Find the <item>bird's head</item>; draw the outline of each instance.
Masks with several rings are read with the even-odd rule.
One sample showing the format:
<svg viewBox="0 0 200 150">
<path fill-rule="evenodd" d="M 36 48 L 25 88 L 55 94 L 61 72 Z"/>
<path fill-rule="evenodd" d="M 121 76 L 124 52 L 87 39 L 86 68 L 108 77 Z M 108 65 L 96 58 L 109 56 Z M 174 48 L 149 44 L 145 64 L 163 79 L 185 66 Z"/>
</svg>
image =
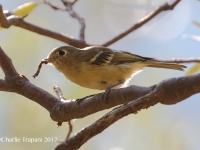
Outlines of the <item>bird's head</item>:
<svg viewBox="0 0 200 150">
<path fill-rule="evenodd" d="M 69 61 L 72 56 L 73 58 L 74 52 L 75 54 L 78 49 L 74 47 L 70 46 L 63 46 L 55 48 L 54 48 L 48 55 L 46 59 L 43 59 L 48 63 L 53 64 L 56 68 L 58 65 L 65 64 Z"/>
</svg>

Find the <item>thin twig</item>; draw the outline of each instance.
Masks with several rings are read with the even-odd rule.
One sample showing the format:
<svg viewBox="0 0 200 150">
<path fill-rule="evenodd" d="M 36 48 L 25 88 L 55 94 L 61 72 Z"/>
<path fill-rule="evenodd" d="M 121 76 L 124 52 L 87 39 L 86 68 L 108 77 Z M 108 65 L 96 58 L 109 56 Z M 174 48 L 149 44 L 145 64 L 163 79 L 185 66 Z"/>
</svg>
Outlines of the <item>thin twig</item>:
<svg viewBox="0 0 200 150">
<path fill-rule="evenodd" d="M 50 3 L 51 2 L 46 2 L 48 1 L 44 0 L 44 4 L 45 3 L 51 7 L 55 10 L 57 10 L 68 11 L 71 17 L 72 17 L 78 20 L 80 24 L 81 27 L 80 30 L 79 38 L 80 36 L 80 41 L 85 42 L 85 33 L 84 35 L 85 31 L 85 22 L 84 18 L 79 15 L 74 11 L 72 6 L 78 1 L 76 0 L 72 1 L 74 2 L 69 2 L 65 0 L 61 0 L 65 6 L 65 8 L 62 8 Z"/>
<path fill-rule="evenodd" d="M 61 101 L 64 100 L 66 100 L 63 95 L 62 91 L 61 90 L 58 86 L 54 86 L 54 88 L 53 86 L 54 90 Z M 72 123 L 71 125 L 71 120 L 68 121 L 68 126 L 69 130 L 68 133 L 66 137 L 66 139 L 68 139 L 72 132 L 73 128 Z M 57 125 L 58 127 L 62 125 L 62 122 L 57 122 Z"/>
<path fill-rule="evenodd" d="M 144 25 L 144 24 L 148 22 L 156 16 L 163 11 L 169 10 L 173 10 L 174 8 L 181 0 L 176 0 L 173 4 L 169 5 L 170 4 L 166 3 L 158 8 L 158 9 L 154 11 L 142 19 L 136 24 L 131 27 L 131 28 L 120 34 L 114 38 L 107 42 L 102 45 L 103 46 L 107 47 L 108 46 L 112 44 L 121 39 L 130 33 Z"/>
<path fill-rule="evenodd" d="M 58 97 L 61 101 L 66 100 L 63 95 L 61 90 L 58 86 L 54 86 L 53 88 L 56 93 Z M 63 126 L 62 125 L 63 122 L 57 122 L 57 127 Z"/>
<path fill-rule="evenodd" d="M 15 23 L 10 21 L 8 26 L 5 22 L 5 24 L 2 24 L 4 18 L 4 14 L 2 17 L 2 14 L 4 13 L 0 12 L 0 22 L 2 27 L 7 28 L 11 25 L 19 26 L 19 27 L 35 32 L 39 34 L 53 38 L 64 42 L 68 44 L 79 48 L 83 48 L 92 45 L 90 44 L 85 43 L 85 41 L 81 40 L 77 40 L 72 37 L 67 36 L 42 28 L 39 27 L 26 22 L 22 19 L 14 17 Z M 122 33 L 114 38 L 107 42 L 102 45 L 106 47 L 112 44 L 121 39 L 133 31 L 137 29 L 152 19 L 161 12 L 163 11 L 175 9 L 173 8 L 182 0 L 177 0 L 171 5 L 165 4 L 157 9 L 157 10 L 153 12 L 136 24 L 126 31 Z M 82 23 L 82 26 L 80 34 L 80 39 L 84 39 L 84 24 L 80 21 L 78 22 Z M 9 18 L 10 20 L 12 19 L 10 18 Z"/>
<path fill-rule="evenodd" d="M 200 42 L 200 36 L 194 35 L 183 34 L 182 36 L 183 38 L 187 38 L 195 41 Z"/>
<path fill-rule="evenodd" d="M 58 86 L 55 86 L 53 87 L 55 92 L 56 92 L 57 95 L 60 100 L 66 100 L 66 98 L 64 98 L 64 97 L 61 90 Z"/>
<path fill-rule="evenodd" d="M 85 22 L 84 18 L 83 18 L 76 13 L 73 9 L 72 6 L 73 4 L 69 2 L 68 1 L 66 6 L 69 13 L 71 17 L 75 18 L 79 21 L 81 28 L 80 27 L 80 32 L 79 36 L 81 41 L 85 42 L 85 34 L 84 36 L 85 28 Z"/>
<path fill-rule="evenodd" d="M 73 128 L 72 123 L 71 125 L 71 120 L 69 121 L 68 122 L 69 131 L 66 137 L 67 140 L 70 136 L 72 132 Z"/>
<path fill-rule="evenodd" d="M 13 15 L 13 13 L 7 10 L 3 10 L 4 15 L 7 17 Z"/>
<path fill-rule="evenodd" d="M 71 2 L 73 6 L 77 1 L 78 0 L 73 0 L 75 1 Z"/>
<path fill-rule="evenodd" d="M 25 21 L 24 21 L 22 17 L 12 16 L 10 16 L 6 18 L 1 8 L 3 7 L 0 4 L 0 23 L 1 27 L 5 28 L 9 28 L 12 25 L 14 25 L 28 30 L 39 34 L 42 35 L 56 39 L 60 41 L 62 41 L 68 44 L 79 48 L 83 48 L 89 46 L 88 44 L 83 41 L 76 39 L 70 36 L 68 36 L 55 32 L 40 27 L 32 24 Z"/>
<path fill-rule="evenodd" d="M 52 9 L 56 10 L 67 11 L 67 10 L 66 6 L 65 8 L 59 7 L 54 4 L 51 3 L 46 0 L 44 0 L 44 3 L 50 6 Z"/>
<path fill-rule="evenodd" d="M 196 63 L 200 62 L 200 58 L 195 58 L 183 59 L 179 59 L 175 58 L 171 60 L 163 60 L 155 59 L 158 61 L 169 63 Z"/>
</svg>

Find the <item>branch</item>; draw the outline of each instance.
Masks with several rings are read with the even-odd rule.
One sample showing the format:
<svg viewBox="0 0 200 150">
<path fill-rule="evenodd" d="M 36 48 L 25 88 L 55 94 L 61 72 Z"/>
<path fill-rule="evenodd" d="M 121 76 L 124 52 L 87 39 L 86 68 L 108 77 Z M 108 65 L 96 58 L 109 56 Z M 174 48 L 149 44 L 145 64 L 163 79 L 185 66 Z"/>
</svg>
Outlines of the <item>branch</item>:
<svg viewBox="0 0 200 150">
<path fill-rule="evenodd" d="M 161 60 L 155 59 L 158 61 L 169 63 L 196 63 L 200 62 L 200 58 L 195 58 L 183 59 L 179 59 L 175 58 L 177 59 L 167 60 Z"/>
<path fill-rule="evenodd" d="M 2 49 L 0 49 L 0 64 L 3 70 L 7 70 L 7 69 L 11 68 L 11 72 L 14 72 L 14 76 L 8 76 L 5 81 L 8 84 L 3 84 L 6 86 L 0 86 L 0 91 L 6 91 L 18 93 L 39 104 L 49 111 L 52 119 L 57 122 L 66 122 L 72 119 L 81 118 L 97 112 L 102 110 L 111 108 L 115 106 L 123 104 L 138 98 L 147 94 L 154 91 L 156 85 L 149 87 L 131 86 L 126 88 L 111 90 L 106 101 L 102 99 L 102 93 L 96 95 L 85 100 L 78 105 L 74 100 L 59 100 L 44 90 L 37 87 L 21 76 L 16 73 L 11 61 L 10 63 L 6 63 L 9 59 Z M 187 93 L 187 98 L 193 94 L 197 93 L 200 88 L 199 79 L 200 74 L 192 76 L 176 78 L 167 80 L 162 83 L 163 87 L 159 86 L 161 91 L 165 89 L 159 97 L 163 104 L 174 104 L 180 101 L 185 99 L 185 97 L 180 97 Z M 176 97 L 165 100 L 163 99 L 170 95 L 174 95 L 175 92 Z M 5 71 L 4 74 L 10 73 L 9 71 Z M 182 95 L 178 98 L 177 95 Z"/>
<path fill-rule="evenodd" d="M 51 3 L 46 0 L 44 0 L 44 3 L 50 6 L 52 9 L 57 10 L 67 11 L 67 10 L 66 6 L 65 8 L 61 7 L 59 7 Z"/>
<path fill-rule="evenodd" d="M 84 35 L 85 31 L 85 22 L 84 18 L 83 18 L 74 11 L 72 6 L 78 1 L 76 0 L 72 1 L 74 2 L 69 2 L 65 0 L 61 0 L 65 6 L 65 8 L 62 8 L 50 3 L 45 0 L 44 2 L 54 9 L 55 10 L 57 10 L 68 11 L 71 17 L 76 18 L 79 22 L 81 27 L 80 32 L 80 36 L 79 34 L 80 40 L 81 41 L 85 42 L 85 33 Z"/>
<path fill-rule="evenodd" d="M 18 76 L 18 74 L 13 65 L 12 66 L 12 62 L 11 59 L 4 53 L 5 52 L 1 50 L 1 47 L 0 50 L 0 66 L 2 69 L 6 77 L 9 77 Z"/>
<path fill-rule="evenodd" d="M 57 94 L 57 96 L 58 96 L 60 100 L 66 100 L 63 95 L 61 90 L 58 86 L 54 86 L 54 90 Z M 73 127 L 70 120 L 69 122 L 68 120 L 68 126 L 69 130 L 67 135 L 66 138 L 67 140 L 69 138 L 71 133 L 72 133 Z M 57 125 L 58 127 L 62 125 L 62 122 L 57 122 Z"/>
<path fill-rule="evenodd" d="M 26 22 L 21 18 L 20 17 L 12 16 L 7 17 L 7 22 L 5 16 L 3 13 L 2 6 L 0 6 L 0 20 L 1 26 L 5 28 L 9 28 L 12 25 L 14 25 L 42 35 L 53 38 L 60 41 L 64 42 L 68 44 L 79 48 L 83 48 L 89 46 L 91 46 L 91 44 L 87 44 L 83 39 L 84 39 L 84 34 L 85 24 L 83 18 L 79 17 L 81 16 L 76 16 L 76 18 L 79 18 L 79 21 L 81 25 L 80 39 L 82 40 L 75 39 L 72 37 L 61 34 L 54 32 L 51 31 Z M 163 11 L 169 10 L 173 10 L 174 8 L 181 0 L 177 0 L 172 4 L 171 5 L 167 4 L 167 3 L 160 7 L 156 10 L 145 17 L 143 19 L 126 31 L 120 34 L 114 38 L 107 42 L 102 45 L 102 46 L 106 47 L 112 44 L 121 39 L 127 35 L 140 27 L 152 19 L 157 15 Z M 50 5 L 52 8 L 62 10 L 66 10 L 64 7 L 64 9 L 53 5 Z M 74 0 L 76 1 L 72 2 L 72 5 L 78 1 Z"/>
<path fill-rule="evenodd" d="M 69 138 L 72 132 L 73 128 L 72 123 L 71 125 L 71 121 L 68 121 L 68 126 L 69 130 L 67 135 L 66 138 L 67 140 Z"/>
<path fill-rule="evenodd" d="M 79 148 L 86 142 L 91 138 L 100 133 L 111 125 L 118 120 L 128 115 L 133 113 L 135 114 L 142 109 L 146 109 L 160 102 L 160 103 L 165 104 L 174 104 L 183 100 L 191 96 L 192 95 L 200 92 L 200 74 L 196 75 L 195 75 L 188 77 L 175 78 L 163 81 L 155 86 L 155 87 L 150 93 L 143 96 L 135 100 L 133 100 L 117 108 L 105 115 L 94 123 L 80 131 L 75 136 L 65 140 L 65 141 L 56 147 L 56 150 L 60 150 L 64 149 L 71 150 L 75 150 Z"/>
<path fill-rule="evenodd" d="M 61 105 L 62 103 L 56 98 L 44 90 L 39 88 L 34 85 L 30 83 L 26 77 L 17 73 L 13 65 L 11 60 L 4 52 L 0 46 L 0 65 L 5 75 L 5 80 L 0 80 L 0 91 L 4 91 L 17 93 L 22 95 L 36 102 L 51 112 L 54 108 L 55 106 L 53 105 Z"/>
<path fill-rule="evenodd" d="M 0 22 L 2 24 L 0 24 L 3 28 L 3 26 L 8 27 L 9 27 L 9 24 L 6 18 L 6 15 L 5 17 L 1 4 L 0 7 L 0 17 L 1 21 Z"/>
<path fill-rule="evenodd" d="M 174 78 L 163 81 L 156 85 L 150 87 L 146 87 L 132 86 L 126 88 L 111 90 L 106 101 L 102 100 L 102 93 L 96 95 L 83 101 L 79 105 L 74 101 L 67 101 L 59 100 L 47 92 L 35 86 L 28 81 L 25 77 L 20 75 L 16 72 L 12 63 L 9 58 L 0 47 L 0 64 L 6 76 L 5 80 L 0 80 L 0 90 L 5 91 L 14 92 L 22 95 L 36 102 L 48 110 L 52 119 L 58 122 L 62 122 L 77 118 L 82 118 L 89 115 L 99 111 L 113 107 L 121 104 L 128 103 L 125 105 L 121 106 L 108 114 L 98 121 L 91 126 L 89 126 L 73 137 L 69 138 L 64 145 L 74 142 L 74 139 L 78 139 L 79 143 L 75 145 L 79 146 L 94 136 L 102 131 L 117 120 L 131 113 L 135 113 L 141 109 L 147 108 L 159 102 L 163 104 L 175 104 L 195 94 L 200 92 L 200 74 L 184 77 Z M 83 137 L 85 133 L 89 133 L 87 137 Z M 97 130 L 93 130 L 94 126 Z M 74 144 L 69 144 L 73 146 Z M 127 102 L 132 101 L 129 103 Z"/>
<path fill-rule="evenodd" d="M 95 99 L 91 99 L 83 102 L 79 105 L 73 100 L 60 100 L 50 94 L 46 91 L 30 83 L 27 79 L 22 76 L 21 76 L 16 72 L 15 71 L 14 67 L 9 57 L 5 54 L 1 48 L 0 49 L 0 65 L 6 75 L 6 76 L 5 80 L 0 80 L 0 90 L 3 91 L 12 92 L 17 93 L 26 97 L 29 99 L 34 101 L 42 106 L 50 112 L 51 117 L 54 121 L 61 122 L 66 122 L 72 119 L 78 118 L 82 118 L 88 115 L 104 109 L 110 108 L 117 105 L 122 104 L 128 100 L 125 100 L 121 94 L 118 93 L 116 96 L 117 96 L 121 95 L 122 100 L 118 102 L 114 100 L 115 96 L 113 96 L 113 100 L 111 100 L 107 103 L 101 99 L 102 95 L 103 94 L 99 94 L 93 97 Z M 130 93 L 134 94 L 132 98 L 136 98 L 148 93 L 150 88 L 144 88 L 135 86 L 136 90 Z M 79 111 L 83 109 L 81 108 L 85 108 L 85 111 Z M 122 89 L 121 93 L 124 89 Z M 102 104 L 98 104 L 101 103 L 102 101 Z M 109 95 L 112 96 L 112 94 Z M 90 107 L 93 106 L 95 107 Z"/>
<path fill-rule="evenodd" d="M 54 86 L 54 88 L 53 86 L 54 90 L 61 101 L 62 100 L 66 100 L 66 98 L 64 98 L 64 97 L 61 90 L 58 86 Z"/>
<path fill-rule="evenodd" d="M 32 24 L 28 23 L 23 20 L 23 18 L 15 16 L 12 15 L 6 18 L 3 12 L 2 7 L 0 4 L 0 21 L 1 27 L 5 28 L 9 28 L 12 25 L 20 27 L 28 30 L 39 34 L 42 35 L 53 38 L 66 43 L 73 46 L 77 47 L 82 48 L 89 46 L 88 44 L 83 41 L 78 40 L 73 38 L 73 37 L 68 36 L 58 33 L 48 30 Z"/>
<path fill-rule="evenodd" d="M 130 33 L 144 25 L 144 24 L 148 22 L 156 16 L 163 11 L 171 10 L 175 9 L 173 8 L 182 0 L 176 0 L 173 4 L 169 5 L 170 4 L 166 3 L 158 8 L 156 8 L 158 9 L 154 11 L 142 19 L 136 24 L 131 27 L 131 28 L 120 34 L 114 38 L 107 42 L 102 45 L 103 46 L 107 47 L 108 46 L 112 44 L 121 39 Z"/>
<path fill-rule="evenodd" d="M 80 31 L 80 35 L 78 36 L 80 36 L 80 40 L 84 42 L 85 42 L 85 34 L 84 36 L 85 28 L 85 22 L 84 18 L 83 18 L 76 13 L 73 9 L 72 7 L 74 3 L 67 2 L 67 6 L 66 4 L 67 10 L 68 10 L 71 17 L 76 18 L 79 22 L 81 27 Z M 76 2 L 75 0 L 74 2 Z"/>
<path fill-rule="evenodd" d="M 151 96 L 153 92 L 149 94 L 147 94 L 147 95 L 130 102 L 112 110 L 112 111 L 108 113 L 98 120 L 89 126 L 83 129 L 77 133 L 76 134 L 75 136 L 65 140 L 65 141 L 56 147 L 55 150 L 60 150 L 64 149 L 71 150 L 76 150 L 78 149 L 85 143 L 90 139 L 96 135 L 100 133 L 118 120 L 128 115 L 133 113 L 136 114 L 137 112 L 138 111 L 144 107 L 146 103 L 147 103 L 152 106 L 159 102 L 157 98 L 155 101 L 155 96 Z M 149 98 L 152 97 L 152 99 Z"/>
</svg>

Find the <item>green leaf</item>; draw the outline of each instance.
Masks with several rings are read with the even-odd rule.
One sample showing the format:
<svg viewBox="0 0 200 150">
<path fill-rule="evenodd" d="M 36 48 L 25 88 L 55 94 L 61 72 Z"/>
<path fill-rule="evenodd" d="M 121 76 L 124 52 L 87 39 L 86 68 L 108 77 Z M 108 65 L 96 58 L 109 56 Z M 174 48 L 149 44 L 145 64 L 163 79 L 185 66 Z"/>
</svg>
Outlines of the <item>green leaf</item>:
<svg viewBox="0 0 200 150">
<path fill-rule="evenodd" d="M 14 15 L 22 17 L 27 15 L 39 4 L 36 2 L 29 2 L 27 3 L 26 3 L 17 7 L 17 8 L 13 10 L 13 13 Z M 0 31 L 4 29 L 5 28 L 0 27 Z"/>
</svg>

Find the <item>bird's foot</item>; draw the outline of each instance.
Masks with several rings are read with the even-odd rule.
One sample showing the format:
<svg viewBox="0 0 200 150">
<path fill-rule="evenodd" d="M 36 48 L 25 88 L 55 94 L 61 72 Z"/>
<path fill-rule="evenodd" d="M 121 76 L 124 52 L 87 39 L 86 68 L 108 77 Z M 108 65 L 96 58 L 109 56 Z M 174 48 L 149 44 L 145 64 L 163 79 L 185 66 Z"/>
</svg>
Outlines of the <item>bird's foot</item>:
<svg viewBox="0 0 200 150">
<path fill-rule="evenodd" d="M 103 100 L 106 101 L 108 97 L 108 95 L 112 88 L 124 83 L 125 81 L 125 79 L 121 79 L 123 80 L 120 80 L 116 83 L 108 87 L 107 88 L 103 94 L 102 97 Z"/>
<path fill-rule="evenodd" d="M 109 88 L 108 87 L 102 95 L 102 98 L 105 102 L 107 100 L 108 96 L 109 93 L 111 89 Z"/>
</svg>

